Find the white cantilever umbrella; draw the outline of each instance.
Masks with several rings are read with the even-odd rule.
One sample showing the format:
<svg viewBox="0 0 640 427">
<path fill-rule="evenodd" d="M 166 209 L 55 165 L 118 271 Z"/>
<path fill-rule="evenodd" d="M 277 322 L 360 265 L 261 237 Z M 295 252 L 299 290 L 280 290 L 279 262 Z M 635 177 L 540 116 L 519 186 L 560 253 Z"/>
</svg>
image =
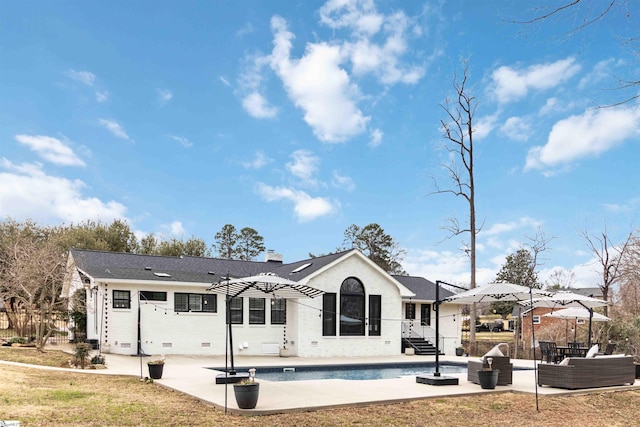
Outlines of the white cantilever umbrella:
<svg viewBox="0 0 640 427">
<path fill-rule="evenodd" d="M 226 307 L 230 356 L 231 363 L 230 378 L 225 371 L 224 377 L 215 378 L 217 383 L 236 382 L 242 377 L 236 375 L 234 363 L 233 350 L 232 326 L 230 316 L 230 303 L 232 298 L 241 297 L 266 298 L 270 299 L 279 298 L 285 299 L 308 298 L 313 298 L 324 293 L 323 291 L 317 289 L 279 276 L 273 273 L 263 273 L 253 276 L 237 278 L 228 278 L 221 281 L 210 286 L 207 291 L 226 295 Z"/>
<path fill-rule="evenodd" d="M 601 314 L 596 312 L 592 312 L 584 307 L 571 307 L 554 311 L 550 313 L 545 314 L 544 317 L 549 317 L 562 319 L 569 320 L 573 319 L 575 321 L 574 330 L 574 341 L 576 341 L 577 333 L 577 320 L 580 319 L 586 320 L 589 319 L 592 321 L 609 321 L 610 318 Z"/>
<path fill-rule="evenodd" d="M 471 289 L 444 299 L 443 302 L 452 302 L 466 304 L 485 302 L 508 301 L 518 302 L 530 300 L 552 295 L 552 292 L 542 290 L 504 282 L 497 282 Z"/>
<path fill-rule="evenodd" d="M 324 292 L 314 288 L 279 276 L 273 273 L 263 273 L 253 276 L 237 278 L 231 278 L 214 284 L 208 288 L 208 291 L 216 293 L 227 294 L 233 297 L 275 298 L 311 298 L 323 294 Z"/>
</svg>

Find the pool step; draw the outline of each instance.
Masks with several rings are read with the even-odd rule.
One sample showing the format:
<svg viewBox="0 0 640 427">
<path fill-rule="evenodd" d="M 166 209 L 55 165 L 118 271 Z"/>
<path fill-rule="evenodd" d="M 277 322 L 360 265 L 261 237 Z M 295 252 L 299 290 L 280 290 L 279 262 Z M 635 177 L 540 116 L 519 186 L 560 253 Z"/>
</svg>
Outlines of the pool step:
<svg viewBox="0 0 640 427">
<path fill-rule="evenodd" d="M 436 349 L 434 345 L 429 341 L 428 341 L 423 338 L 403 338 L 403 353 L 406 348 L 415 348 L 415 355 L 436 355 Z M 441 351 L 440 354 L 444 354 Z"/>
</svg>

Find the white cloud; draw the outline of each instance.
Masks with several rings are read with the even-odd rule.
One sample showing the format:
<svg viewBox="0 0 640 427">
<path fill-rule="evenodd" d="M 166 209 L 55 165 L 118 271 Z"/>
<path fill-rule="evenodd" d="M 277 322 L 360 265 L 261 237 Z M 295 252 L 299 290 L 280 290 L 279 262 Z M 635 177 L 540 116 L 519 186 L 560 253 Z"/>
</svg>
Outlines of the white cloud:
<svg viewBox="0 0 640 427">
<path fill-rule="evenodd" d="M 359 95 L 357 86 L 351 82 L 348 73 L 340 66 L 343 59 L 340 47 L 323 43 L 308 43 L 303 58 L 291 59 L 291 53 L 293 34 L 287 30 L 286 22 L 280 17 L 272 17 L 271 24 L 274 35 L 274 47 L 271 57 L 271 67 L 282 80 L 288 95 L 297 107 L 304 111 L 304 120 L 312 129 L 317 138 L 325 142 L 342 142 L 363 132 L 370 117 L 365 117 L 355 103 Z"/>
<path fill-rule="evenodd" d="M 33 151 L 37 153 L 42 158 L 52 163 L 67 166 L 85 166 L 84 161 L 77 156 L 70 147 L 61 141 L 53 137 L 38 135 L 16 135 L 15 138 L 18 142 L 29 147 Z"/>
<path fill-rule="evenodd" d="M 337 188 L 343 189 L 347 191 L 351 191 L 355 190 L 356 186 L 351 177 L 342 175 L 337 171 L 333 171 L 332 185 Z"/>
<path fill-rule="evenodd" d="M 427 278 L 431 280 L 442 280 L 446 282 L 461 286 L 468 287 L 470 282 L 469 258 L 464 252 L 438 251 L 423 249 L 407 249 L 407 255 L 402 263 L 405 270 L 414 276 L 419 276 Z M 491 282 L 495 277 L 497 270 L 484 267 L 476 267 L 476 280 L 477 286 Z"/>
<path fill-rule="evenodd" d="M 407 50 L 408 43 L 406 39 L 407 19 L 403 13 L 399 12 L 387 18 L 387 23 L 384 27 L 389 34 L 383 44 L 377 44 L 368 39 L 363 38 L 351 43 L 344 43 L 344 52 L 348 55 L 353 67 L 353 74 L 360 75 L 371 73 L 379 77 L 382 83 L 391 85 L 396 83 L 415 84 L 424 76 L 425 70 L 423 66 L 406 66 L 401 64 L 400 58 Z"/>
<path fill-rule="evenodd" d="M 278 110 L 276 107 L 270 105 L 266 99 L 258 92 L 252 92 L 243 98 L 242 103 L 245 110 L 251 116 L 257 118 L 272 118 L 277 116 Z"/>
<path fill-rule="evenodd" d="M 376 11 L 374 2 L 371 0 L 329 0 L 319 10 L 321 22 L 334 29 L 347 28 L 352 28 L 359 34 L 371 36 L 377 33 L 381 28 L 385 18 Z"/>
<path fill-rule="evenodd" d="M 96 100 L 99 103 L 103 103 L 107 101 L 109 97 L 109 92 L 105 90 L 103 91 L 97 91 L 95 92 Z"/>
<path fill-rule="evenodd" d="M 580 80 L 578 87 L 581 89 L 583 89 L 589 86 L 593 86 L 600 82 L 604 80 L 610 80 L 612 73 L 611 66 L 615 63 L 615 59 L 609 59 L 598 62 L 593 69 Z"/>
<path fill-rule="evenodd" d="M 186 232 L 182 224 L 182 222 L 178 221 L 173 221 L 170 226 L 171 234 L 177 237 L 183 237 Z"/>
<path fill-rule="evenodd" d="M 291 154 L 292 162 L 288 162 L 286 165 L 287 170 L 293 175 L 301 179 L 306 183 L 314 185 L 317 184 L 316 180 L 312 178 L 318 171 L 318 164 L 320 159 L 311 152 L 307 150 L 297 150 Z"/>
<path fill-rule="evenodd" d="M 180 136 L 170 135 L 171 138 L 176 141 L 180 143 L 183 147 L 188 148 L 192 147 L 193 145 L 187 138 Z"/>
<path fill-rule="evenodd" d="M 173 94 L 170 90 L 166 89 L 157 88 L 156 91 L 160 104 L 163 105 L 169 102 L 173 98 Z"/>
<path fill-rule="evenodd" d="M 497 98 L 500 103 L 505 103 L 517 100 L 526 96 L 530 90 L 540 90 L 547 89 L 561 85 L 580 71 L 581 67 L 576 63 L 575 59 L 571 57 L 551 63 L 533 65 L 523 69 L 519 69 L 507 66 L 500 67 L 492 72 L 492 77 L 494 84 L 492 88 Z"/>
<path fill-rule="evenodd" d="M 280 78 L 291 102 L 303 112 L 305 121 L 321 142 L 339 143 L 366 132 L 370 117 L 365 115 L 357 103 L 368 97 L 362 95 L 355 79 L 371 74 L 380 82 L 387 85 L 399 83 L 414 84 L 426 73 L 423 65 L 406 65 L 400 58 L 408 52 L 409 36 L 416 37 L 422 32 L 402 11 L 386 15 L 378 13 L 372 0 L 329 0 L 319 10 L 320 22 L 338 32 L 345 33 L 349 40 L 340 39 L 336 33 L 330 42 L 317 41 L 307 43 L 303 54 L 299 57 L 292 57 L 292 40 L 296 37 L 288 29 L 286 21 L 278 16 L 272 16 L 271 23 L 274 46 L 270 55 L 247 57 L 247 65 L 239 80 L 243 106 L 250 115 L 257 118 L 274 117 L 277 110 L 270 105 L 264 94 L 262 74 L 266 65 Z M 376 133 L 372 133 L 373 138 L 371 145 L 375 146 L 379 141 Z"/>
<path fill-rule="evenodd" d="M 126 206 L 114 201 L 104 202 L 94 197 L 86 197 L 82 195 L 82 190 L 87 186 L 80 180 L 71 180 L 66 178 L 48 175 L 43 171 L 41 163 L 15 165 L 3 157 L 0 161 L 0 167 L 8 172 L 0 172 L 0 180 L 3 184 L 0 188 L 0 216 L 13 218 L 19 221 L 29 219 L 46 224 L 58 224 L 62 222 L 72 222 L 77 223 L 89 219 L 109 222 L 115 219 L 125 219 Z"/>
<path fill-rule="evenodd" d="M 254 30 L 254 29 L 251 23 L 246 23 L 245 25 L 236 32 L 236 35 L 240 37 L 244 35 L 252 33 Z"/>
<path fill-rule="evenodd" d="M 122 139 L 129 140 L 129 137 L 120 124 L 115 121 L 106 119 L 99 119 L 99 124 L 106 128 L 108 130 L 115 136 Z"/>
<path fill-rule="evenodd" d="M 410 19 L 401 11 L 385 16 L 377 11 L 373 0 L 329 0 L 320 9 L 320 22 L 335 30 L 342 29 L 351 30 L 354 42 L 344 42 L 342 49 L 352 63 L 354 75 L 359 75 L 371 73 L 379 77 L 384 84 L 394 84 L 400 82 L 410 84 L 414 84 L 424 76 L 425 70 L 423 66 L 406 66 L 401 64 L 400 57 L 408 50 L 407 34 L 410 24 Z M 418 26 L 412 26 L 412 34 L 420 34 L 421 30 Z M 376 35 L 376 42 L 372 39 Z"/>
<path fill-rule="evenodd" d="M 527 228 L 538 227 L 543 224 L 539 221 L 529 217 L 523 217 L 515 221 L 504 223 L 498 223 L 494 224 L 486 230 L 482 230 L 482 236 L 494 236 L 510 232 L 516 229 L 523 228 Z"/>
<path fill-rule="evenodd" d="M 636 107 L 620 107 L 607 109 L 587 110 L 581 115 L 574 115 L 555 124 L 550 133 L 546 145 L 533 147 L 528 153 L 525 170 L 534 169 L 543 169 L 570 163 L 578 159 L 589 156 L 596 156 L 621 144 L 629 138 L 636 137 L 640 132 L 640 110 Z"/>
<path fill-rule="evenodd" d="M 255 153 L 254 157 L 251 161 L 243 162 L 242 164 L 244 168 L 251 169 L 260 169 L 273 160 L 268 157 L 262 152 L 259 151 Z"/>
<path fill-rule="evenodd" d="M 484 138 L 492 132 L 496 125 L 497 121 L 499 117 L 499 112 L 496 112 L 495 114 L 487 116 L 479 117 L 473 130 L 474 131 L 473 135 L 476 140 L 480 140 Z"/>
<path fill-rule="evenodd" d="M 86 71 L 78 71 L 71 69 L 67 72 L 67 76 L 72 79 L 85 85 L 90 87 L 94 86 L 96 80 L 96 76 L 92 72 Z"/>
<path fill-rule="evenodd" d="M 510 117 L 504 124 L 500 129 L 505 135 L 511 139 L 519 141 L 527 141 L 531 133 L 531 123 L 524 118 L 520 117 Z"/>
<path fill-rule="evenodd" d="M 382 131 L 378 129 L 375 129 L 371 131 L 371 138 L 369 144 L 370 147 L 376 147 L 380 145 L 382 141 L 383 135 L 384 135 Z"/>
<path fill-rule="evenodd" d="M 337 211 L 339 207 L 337 203 L 325 198 L 317 197 L 311 197 L 305 192 L 282 187 L 274 187 L 259 183 L 257 187 L 257 191 L 263 198 L 269 202 L 283 200 L 287 200 L 293 203 L 295 215 L 300 222 L 304 222 L 311 221 L 320 217 L 329 215 Z"/>
<path fill-rule="evenodd" d="M 219 80 L 225 85 L 230 87 L 231 85 L 229 81 L 224 77 L 223 76 L 219 76 Z"/>
</svg>

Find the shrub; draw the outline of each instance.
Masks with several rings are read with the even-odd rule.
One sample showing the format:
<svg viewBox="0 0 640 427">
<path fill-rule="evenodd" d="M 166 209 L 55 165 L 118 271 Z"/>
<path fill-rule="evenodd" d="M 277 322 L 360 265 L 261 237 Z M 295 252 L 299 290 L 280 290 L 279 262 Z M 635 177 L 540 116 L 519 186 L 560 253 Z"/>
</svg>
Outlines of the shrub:
<svg viewBox="0 0 640 427">
<path fill-rule="evenodd" d="M 75 348 L 75 364 L 80 366 L 83 370 L 86 364 L 87 358 L 92 348 L 91 344 L 83 343 L 78 343 Z"/>
<path fill-rule="evenodd" d="M 102 355 L 95 355 L 91 360 L 91 364 L 97 364 L 104 365 L 105 363 L 105 357 Z"/>
</svg>

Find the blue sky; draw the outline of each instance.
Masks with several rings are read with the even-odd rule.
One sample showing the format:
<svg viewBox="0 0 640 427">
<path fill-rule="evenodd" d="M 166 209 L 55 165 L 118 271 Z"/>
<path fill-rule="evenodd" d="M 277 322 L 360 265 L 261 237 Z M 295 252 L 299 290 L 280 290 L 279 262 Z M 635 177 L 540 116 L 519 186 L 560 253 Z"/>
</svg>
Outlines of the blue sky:
<svg viewBox="0 0 640 427">
<path fill-rule="evenodd" d="M 443 187 L 450 185 L 442 165 L 448 162 L 439 121 L 446 117 L 440 105 L 452 94 L 453 76 L 462 74 L 461 58 L 469 61 L 469 89 L 477 99 L 475 145 L 477 216 L 483 226 L 478 238 L 478 284 L 492 281 L 506 257 L 541 229 L 553 238 L 540 271 L 543 280 L 555 269 L 574 271 L 577 287 L 598 285 L 597 267 L 580 232 L 608 232 L 616 243 L 638 225 L 640 108 L 634 102 L 611 108 L 596 108 L 637 94 L 632 90 L 613 90 L 620 80 L 637 79 L 638 64 L 620 38 L 637 28 L 638 4 L 634 2 L 619 7 L 583 32 L 571 33 L 584 10 L 530 26 L 510 22 L 534 16 L 520 1 L 394 1 L 342 0 L 289 2 L 281 1 L 41 1 L 25 2 L 10 0 L 2 3 L 0 18 L 0 216 L 23 220 L 30 218 L 42 224 L 76 223 L 88 219 L 126 219 L 136 233 L 185 238 L 195 235 L 210 243 L 224 224 L 257 229 L 268 247 L 283 255 L 285 263 L 332 251 L 341 245 L 347 226 L 377 223 L 407 251 L 402 263 L 408 274 L 457 283 L 469 283 L 469 264 L 463 249 L 469 238 L 448 238 L 446 218 L 467 219 L 468 209 L 461 198 L 435 194 L 434 179 Z"/>
</svg>

